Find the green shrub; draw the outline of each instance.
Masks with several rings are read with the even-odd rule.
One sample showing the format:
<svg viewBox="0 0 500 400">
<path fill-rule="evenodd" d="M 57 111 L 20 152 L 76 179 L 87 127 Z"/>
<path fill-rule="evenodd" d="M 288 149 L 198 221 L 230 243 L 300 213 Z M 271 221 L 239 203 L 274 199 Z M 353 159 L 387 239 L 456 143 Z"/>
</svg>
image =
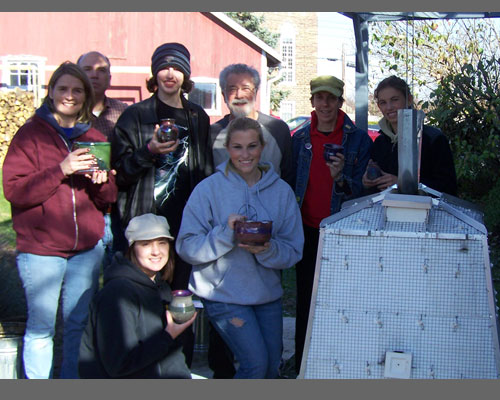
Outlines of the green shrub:
<svg viewBox="0 0 500 400">
<path fill-rule="evenodd" d="M 431 124 L 439 127 L 449 138 L 454 157 L 457 174 L 459 197 L 474 202 L 484 209 L 484 221 L 489 233 L 488 237 L 493 273 L 498 287 L 500 276 L 500 177 L 498 173 L 500 169 L 500 58 L 492 57 L 491 59 L 478 61 L 476 65 L 464 64 L 459 73 L 453 73 L 443 78 L 438 86 L 430 95 L 430 100 L 422 105 Z"/>
<path fill-rule="evenodd" d="M 431 124 L 438 126 L 448 137 L 454 156 L 460 197 L 481 204 L 485 209 L 485 223 L 490 231 L 500 232 L 500 178 L 498 174 L 500 167 L 500 98 L 498 94 L 500 83 L 500 59 L 480 60 L 477 65 L 467 64 L 463 65 L 460 73 L 449 75 L 443 78 L 435 91 L 431 93 L 430 100 L 423 105 Z"/>
</svg>

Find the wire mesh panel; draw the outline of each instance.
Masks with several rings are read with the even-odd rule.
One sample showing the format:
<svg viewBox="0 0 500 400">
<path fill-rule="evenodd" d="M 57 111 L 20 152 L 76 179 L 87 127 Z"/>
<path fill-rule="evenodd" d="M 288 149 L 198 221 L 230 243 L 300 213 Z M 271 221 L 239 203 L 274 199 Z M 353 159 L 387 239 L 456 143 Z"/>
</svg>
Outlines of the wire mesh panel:
<svg viewBox="0 0 500 400">
<path fill-rule="evenodd" d="M 322 379 L 367 379 L 388 377 L 387 353 L 401 355 L 410 367 L 407 378 L 422 379 L 495 379 L 499 377 L 498 364 L 499 359 L 498 336 L 489 262 L 487 258 L 487 243 L 484 235 L 473 234 L 456 218 L 439 210 L 434 210 L 424 233 L 420 223 L 392 226 L 396 231 L 377 231 L 352 229 L 380 224 L 380 207 L 373 207 L 348 216 L 351 226 L 343 219 L 321 228 L 318 258 L 311 310 L 303 361 L 299 377 Z M 430 233 L 433 226 L 438 226 L 446 232 Z M 401 368 L 401 363 L 397 360 L 395 368 Z M 465 235 L 455 233 L 467 231 Z"/>
</svg>

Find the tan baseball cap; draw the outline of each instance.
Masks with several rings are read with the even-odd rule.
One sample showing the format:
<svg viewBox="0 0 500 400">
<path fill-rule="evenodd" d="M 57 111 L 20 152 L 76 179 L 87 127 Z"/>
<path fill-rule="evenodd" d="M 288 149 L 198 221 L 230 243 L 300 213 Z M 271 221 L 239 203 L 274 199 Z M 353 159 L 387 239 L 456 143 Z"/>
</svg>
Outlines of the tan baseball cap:
<svg viewBox="0 0 500 400">
<path fill-rule="evenodd" d="M 343 95 L 344 82 L 336 77 L 328 75 L 322 75 L 324 76 L 319 76 L 315 78 L 310 81 L 311 95 L 323 91 L 329 92 L 335 96 L 339 97 Z"/>
<path fill-rule="evenodd" d="M 125 236 L 127 239 L 130 247 L 136 240 L 150 240 L 163 237 L 174 240 L 174 237 L 170 234 L 168 221 L 165 217 L 156 215 L 151 213 L 147 213 L 133 218 L 130 221 L 125 231 Z"/>
</svg>

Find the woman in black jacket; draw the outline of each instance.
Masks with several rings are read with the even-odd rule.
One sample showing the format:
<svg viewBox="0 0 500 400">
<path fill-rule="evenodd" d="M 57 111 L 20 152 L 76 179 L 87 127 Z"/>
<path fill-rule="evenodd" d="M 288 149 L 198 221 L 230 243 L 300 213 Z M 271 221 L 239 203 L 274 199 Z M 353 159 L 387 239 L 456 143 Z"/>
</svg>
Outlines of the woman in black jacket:
<svg viewBox="0 0 500 400">
<path fill-rule="evenodd" d="M 398 110 L 413 107 L 413 98 L 406 82 L 401 78 L 394 76 L 390 76 L 379 83 L 374 93 L 374 97 L 383 116 L 379 123 L 381 134 L 377 137 L 371 150 L 371 160 L 380 167 L 382 175 L 374 179 L 370 179 L 365 171 L 362 182 L 366 192 L 371 193 L 383 190 L 397 183 L 398 168 Z M 420 170 L 420 182 L 425 185 L 435 190 L 457 196 L 457 181 L 452 152 L 447 138 L 440 129 L 424 124 L 422 135 Z"/>
<path fill-rule="evenodd" d="M 165 306 L 171 302 L 172 295 L 169 283 L 172 277 L 174 268 L 173 241 L 167 220 L 163 217 L 152 214 L 146 214 L 132 218 L 124 233 L 130 245 L 125 257 L 118 251 L 111 265 L 105 272 L 104 285 L 91 303 L 89 319 L 80 347 L 79 372 L 81 378 L 192 378 L 182 350 L 182 343 L 175 339 L 194 322 L 197 313 L 188 321 L 182 324 L 174 323 L 170 312 L 165 310 Z"/>
</svg>

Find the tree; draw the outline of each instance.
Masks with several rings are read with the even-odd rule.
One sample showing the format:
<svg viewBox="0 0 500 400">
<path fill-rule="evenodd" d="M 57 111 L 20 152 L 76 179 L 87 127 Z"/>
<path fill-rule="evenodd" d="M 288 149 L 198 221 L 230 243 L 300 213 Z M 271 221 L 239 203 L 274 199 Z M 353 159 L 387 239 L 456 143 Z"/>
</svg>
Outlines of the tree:
<svg viewBox="0 0 500 400">
<path fill-rule="evenodd" d="M 459 190 L 462 196 L 474 201 L 483 199 L 496 186 L 500 187 L 500 179 L 497 173 L 500 169 L 500 97 L 498 93 L 500 85 L 500 58 L 494 58 L 487 60 L 481 60 L 474 65 L 469 63 L 462 66 L 459 72 L 450 74 L 442 79 L 436 89 L 431 93 L 429 101 L 422 104 L 431 124 L 439 126 L 447 135 L 450 140 L 452 149 L 455 156 L 455 164 L 459 181 Z M 497 205 L 500 210 L 500 197 Z M 500 228 L 500 217 L 497 222 Z"/>
<path fill-rule="evenodd" d="M 252 33 L 271 47 L 275 47 L 278 42 L 280 34 L 276 33 L 273 33 L 264 27 L 262 25 L 264 21 L 264 16 L 259 17 L 254 14 L 250 12 L 226 12 L 225 14 L 237 22 L 247 30 Z"/>
<path fill-rule="evenodd" d="M 492 261 L 496 267 L 494 271 L 500 276 L 500 178 L 498 174 L 500 167 L 500 49 L 498 45 L 500 39 L 493 19 L 418 21 L 378 23 L 370 24 L 372 55 L 378 59 L 379 73 L 385 77 L 392 73 L 407 79 L 418 102 L 426 114 L 429 123 L 440 128 L 449 139 L 453 151 L 458 183 L 458 196 L 483 207 L 484 221 L 489 233 L 489 239 Z M 418 101 L 419 94 L 424 94 L 428 101 Z"/>
<path fill-rule="evenodd" d="M 435 90 L 431 93 L 429 101 L 422 103 L 430 122 L 442 129 L 450 140 L 457 172 L 459 196 L 482 206 L 484 213 L 484 220 L 489 233 L 492 261 L 500 277 L 500 178 L 498 174 L 500 167 L 500 58 L 492 57 L 473 64 L 468 63 L 462 66 L 459 72 L 450 74 L 442 79 Z"/>
<path fill-rule="evenodd" d="M 262 25 L 265 19 L 263 15 L 259 17 L 250 12 L 226 12 L 225 14 L 237 22 L 250 32 L 266 43 L 268 45 L 273 48 L 277 45 L 280 35 L 279 33 L 273 33 Z M 271 88 L 270 101 L 270 106 L 272 111 L 278 111 L 282 101 L 289 95 L 290 91 L 279 89 Z M 272 75 L 276 73 L 276 68 L 268 68 L 268 79 L 272 77 Z M 282 80 L 276 81 L 274 86 Z"/>
<path fill-rule="evenodd" d="M 425 20 L 389 22 L 377 22 L 370 25 L 371 41 L 371 53 L 374 59 L 378 59 L 379 74 L 385 77 L 392 73 L 396 74 L 404 78 L 408 77 L 408 83 L 414 86 L 414 95 L 418 98 L 420 93 L 427 95 L 436 88 L 441 79 L 446 76 L 459 73 L 464 64 L 476 64 L 482 59 L 500 55 L 500 50 L 498 44 L 500 39 L 493 19 L 456 19 L 454 20 Z"/>
</svg>

